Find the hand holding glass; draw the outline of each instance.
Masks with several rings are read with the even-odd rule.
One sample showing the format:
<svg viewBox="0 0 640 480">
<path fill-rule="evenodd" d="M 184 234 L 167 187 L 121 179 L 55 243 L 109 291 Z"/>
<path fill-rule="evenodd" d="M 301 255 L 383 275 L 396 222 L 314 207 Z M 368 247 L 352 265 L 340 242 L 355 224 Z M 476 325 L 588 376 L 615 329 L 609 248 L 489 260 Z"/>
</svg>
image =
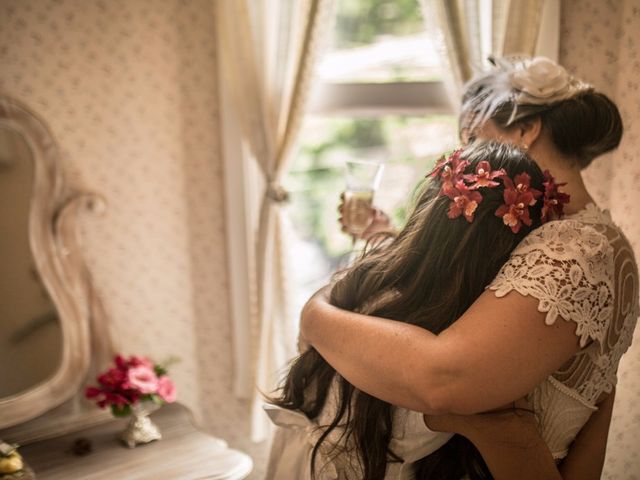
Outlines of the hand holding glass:
<svg viewBox="0 0 640 480">
<path fill-rule="evenodd" d="M 344 194 L 344 206 L 343 211 L 344 223 L 351 234 L 355 243 L 357 239 L 369 226 L 373 219 L 372 208 L 374 193 L 379 186 L 384 166 L 382 163 L 364 160 L 351 160 L 346 162 L 346 190 Z"/>
</svg>

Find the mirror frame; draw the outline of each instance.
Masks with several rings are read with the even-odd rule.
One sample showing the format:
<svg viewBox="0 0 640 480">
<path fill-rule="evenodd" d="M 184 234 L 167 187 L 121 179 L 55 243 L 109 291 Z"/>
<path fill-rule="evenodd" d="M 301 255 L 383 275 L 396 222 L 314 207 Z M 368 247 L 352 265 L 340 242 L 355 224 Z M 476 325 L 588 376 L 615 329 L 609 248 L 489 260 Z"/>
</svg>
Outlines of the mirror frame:
<svg viewBox="0 0 640 480">
<path fill-rule="evenodd" d="M 77 229 L 77 216 L 84 211 L 103 212 L 105 203 L 101 197 L 74 189 L 67 185 L 63 176 L 60 150 L 54 137 L 44 121 L 21 102 L 0 92 L 0 128 L 7 128 L 21 135 L 29 147 L 34 165 L 34 175 L 29 217 L 29 242 L 36 267 L 57 311 L 62 335 L 61 353 L 59 367 L 50 377 L 28 389 L 7 397 L 0 398 L 0 429 L 16 425 L 39 416 L 77 395 L 97 355 L 104 358 L 112 353 L 107 323 L 80 250 L 81 245 Z"/>
</svg>

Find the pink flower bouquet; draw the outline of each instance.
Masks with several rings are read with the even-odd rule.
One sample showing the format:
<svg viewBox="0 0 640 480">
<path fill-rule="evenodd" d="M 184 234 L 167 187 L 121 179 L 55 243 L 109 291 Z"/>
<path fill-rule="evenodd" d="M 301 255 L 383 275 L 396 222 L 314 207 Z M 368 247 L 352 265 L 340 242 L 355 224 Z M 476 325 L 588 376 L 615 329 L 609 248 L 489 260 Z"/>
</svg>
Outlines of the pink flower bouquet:
<svg viewBox="0 0 640 480">
<path fill-rule="evenodd" d="M 110 407 L 114 416 L 125 416 L 131 413 L 131 407 L 143 401 L 150 401 L 158 405 L 175 402 L 176 398 L 176 389 L 174 383 L 167 375 L 166 366 L 155 364 L 146 357 L 132 356 L 126 358 L 118 354 L 114 360 L 115 365 L 97 377 L 98 386 L 90 386 L 86 388 L 85 395 L 87 399 L 94 400 L 100 408 Z"/>
</svg>

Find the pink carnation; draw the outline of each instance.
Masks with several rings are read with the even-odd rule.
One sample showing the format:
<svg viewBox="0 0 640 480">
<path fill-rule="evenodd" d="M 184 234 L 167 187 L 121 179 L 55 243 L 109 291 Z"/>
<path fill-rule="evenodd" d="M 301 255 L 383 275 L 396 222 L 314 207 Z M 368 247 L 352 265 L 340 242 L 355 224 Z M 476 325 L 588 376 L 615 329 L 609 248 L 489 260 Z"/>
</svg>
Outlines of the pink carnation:
<svg viewBox="0 0 640 480">
<path fill-rule="evenodd" d="M 126 406 L 134 405 L 138 402 L 149 400 L 170 403 L 176 400 L 176 389 L 174 384 L 167 375 L 163 367 L 154 365 L 149 358 L 142 356 L 136 356 L 124 357 L 118 354 L 114 359 L 114 365 L 98 376 L 98 386 L 88 386 L 85 390 L 85 395 L 87 399 L 95 401 L 99 407 L 104 408 L 110 406 L 116 415 L 127 413 Z"/>
<path fill-rule="evenodd" d="M 129 366 L 133 367 L 144 366 L 153 369 L 154 366 L 152 361 L 148 358 L 143 356 L 131 356 L 129 360 Z"/>
<path fill-rule="evenodd" d="M 158 382 L 158 388 L 157 392 L 160 397 L 167 403 L 171 403 L 175 401 L 177 396 L 176 388 L 174 382 L 170 378 L 166 376 L 161 376 Z"/>
<path fill-rule="evenodd" d="M 145 365 L 139 365 L 141 366 L 131 367 L 127 373 L 127 379 L 125 388 L 137 390 L 142 394 L 156 393 L 158 388 L 158 378 L 153 369 Z"/>
</svg>

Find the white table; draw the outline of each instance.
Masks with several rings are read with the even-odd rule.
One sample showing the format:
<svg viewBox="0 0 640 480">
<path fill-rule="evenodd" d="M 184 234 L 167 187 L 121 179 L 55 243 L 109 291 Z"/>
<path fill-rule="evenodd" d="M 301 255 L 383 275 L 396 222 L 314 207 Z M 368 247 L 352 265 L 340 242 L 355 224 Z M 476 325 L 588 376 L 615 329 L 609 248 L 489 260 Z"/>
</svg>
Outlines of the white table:
<svg viewBox="0 0 640 480">
<path fill-rule="evenodd" d="M 34 469 L 37 480 L 112 480 L 242 480 L 251 472 L 253 465 L 251 458 L 243 453 L 229 448 L 225 442 L 197 430 L 193 425 L 189 411 L 182 405 L 174 404 L 163 407 L 150 416 L 159 427 L 164 439 L 129 449 L 117 440 L 116 435 L 125 428 L 126 420 L 118 419 L 77 432 L 23 446 L 19 450 L 25 460 Z M 70 450 L 75 441 L 80 438 L 88 439 L 92 446 L 92 453 L 82 456 L 74 455 Z"/>
</svg>

